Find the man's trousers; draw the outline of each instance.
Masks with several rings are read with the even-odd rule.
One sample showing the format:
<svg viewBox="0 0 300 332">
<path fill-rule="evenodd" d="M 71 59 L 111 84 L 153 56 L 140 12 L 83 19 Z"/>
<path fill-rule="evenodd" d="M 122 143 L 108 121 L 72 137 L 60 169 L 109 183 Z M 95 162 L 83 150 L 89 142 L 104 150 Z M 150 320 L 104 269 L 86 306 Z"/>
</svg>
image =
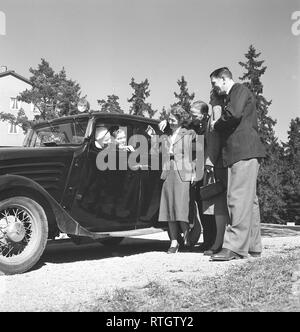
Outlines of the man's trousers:
<svg viewBox="0 0 300 332">
<path fill-rule="evenodd" d="M 229 249 L 234 252 L 242 256 L 247 257 L 249 252 L 253 252 L 260 253 L 262 250 L 260 224 L 260 214 L 258 200 L 256 193 L 257 182 L 257 178 L 259 167 L 259 161 L 255 158 L 253 159 L 239 161 L 228 168 L 227 202 L 230 219 L 230 225 L 227 226 L 224 237 L 223 248 Z"/>
</svg>

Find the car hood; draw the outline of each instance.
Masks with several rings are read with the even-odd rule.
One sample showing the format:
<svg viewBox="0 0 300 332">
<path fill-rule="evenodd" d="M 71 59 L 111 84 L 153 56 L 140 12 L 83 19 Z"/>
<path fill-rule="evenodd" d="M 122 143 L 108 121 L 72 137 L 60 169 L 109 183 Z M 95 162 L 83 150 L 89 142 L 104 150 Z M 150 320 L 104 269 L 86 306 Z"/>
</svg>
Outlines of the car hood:
<svg viewBox="0 0 300 332">
<path fill-rule="evenodd" d="M 37 183 L 50 193 L 51 196 L 58 201 L 60 200 L 67 180 L 69 169 L 72 162 L 75 150 L 79 147 L 47 147 L 39 148 L 17 147 L 12 147 L 10 148 L 4 147 L 0 149 L 0 176 L 11 175 L 15 175 L 28 178 Z"/>
<path fill-rule="evenodd" d="M 58 156 L 62 157 L 65 155 L 69 155 L 73 153 L 76 149 L 75 147 L 46 147 L 41 148 L 31 147 L 5 147 L 1 146 L 0 149 L 0 165 L 2 161 L 6 161 L 10 160 L 14 161 L 22 159 L 35 158 L 41 158 L 45 157 Z"/>
</svg>

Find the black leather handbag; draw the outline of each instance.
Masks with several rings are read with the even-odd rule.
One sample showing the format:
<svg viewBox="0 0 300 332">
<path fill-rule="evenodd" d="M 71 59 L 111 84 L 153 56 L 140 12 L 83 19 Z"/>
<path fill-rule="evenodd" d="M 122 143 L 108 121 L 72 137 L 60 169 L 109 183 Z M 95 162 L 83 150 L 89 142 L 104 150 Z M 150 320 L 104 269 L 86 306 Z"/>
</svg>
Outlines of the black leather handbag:
<svg viewBox="0 0 300 332">
<path fill-rule="evenodd" d="M 208 200 L 226 191 L 226 188 L 220 180 L 216 180 L 213 172 L 212 171 L 210 172 L 205 174 L 204 179 L 204 183 L 206 183 L 206 184 L 200 187 L 200 196 L 202 200 Z"/>
</svg>

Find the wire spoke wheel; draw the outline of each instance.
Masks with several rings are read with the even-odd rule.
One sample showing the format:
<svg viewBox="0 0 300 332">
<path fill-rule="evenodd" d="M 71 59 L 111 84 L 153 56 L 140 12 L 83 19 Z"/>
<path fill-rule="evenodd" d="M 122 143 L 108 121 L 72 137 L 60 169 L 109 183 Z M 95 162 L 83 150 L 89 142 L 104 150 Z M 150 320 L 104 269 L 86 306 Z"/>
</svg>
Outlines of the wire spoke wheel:
<svg viewBox="0 0 300 332">
<path fill-rule="evenodd" d="M 31 241 L 33 232 L 34 232 L 33 218 L 29 211 L 23 207 L 17 206 L 13 206 L 0 211 L 0 255 L 6 258 L 12 257 L 21 254 Z"/>
<path fill-rule="evenodd" d="M 46 246 L 48 234 L 48 227 L 47 218 L 43 208 L 34 200 L 28 197 L 18 196 L 16 197 L 12 197 L 0 202 L 0 271 L 6 274 L 11 274 L 22 273 L 30 269 L 38 261 Z"/>
</svg>

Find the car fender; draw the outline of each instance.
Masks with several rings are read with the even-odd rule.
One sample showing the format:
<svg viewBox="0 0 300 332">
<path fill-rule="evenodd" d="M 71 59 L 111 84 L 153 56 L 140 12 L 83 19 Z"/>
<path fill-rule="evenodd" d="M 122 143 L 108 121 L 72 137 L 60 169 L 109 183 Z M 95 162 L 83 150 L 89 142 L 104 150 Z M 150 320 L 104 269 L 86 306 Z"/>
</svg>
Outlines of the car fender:
<svg viewBox="0 0 300 332">
<path fill-rule="evenodd" d="M 22 176 L 16 175 L 2 175 L 0 178 L 0 194 L 1 194 L 7 191 L 25 189 L 37 193 L 44 198 L 51 208 L 53 213 L 55 217 L 57 226 L 62 233 L 72 234 L 76 235 L 80 234 L 82 235 L 90 233 L 79 225 L 64 209 L 44 188 L 37 183 L 31 179 Z"/>
</svg>

